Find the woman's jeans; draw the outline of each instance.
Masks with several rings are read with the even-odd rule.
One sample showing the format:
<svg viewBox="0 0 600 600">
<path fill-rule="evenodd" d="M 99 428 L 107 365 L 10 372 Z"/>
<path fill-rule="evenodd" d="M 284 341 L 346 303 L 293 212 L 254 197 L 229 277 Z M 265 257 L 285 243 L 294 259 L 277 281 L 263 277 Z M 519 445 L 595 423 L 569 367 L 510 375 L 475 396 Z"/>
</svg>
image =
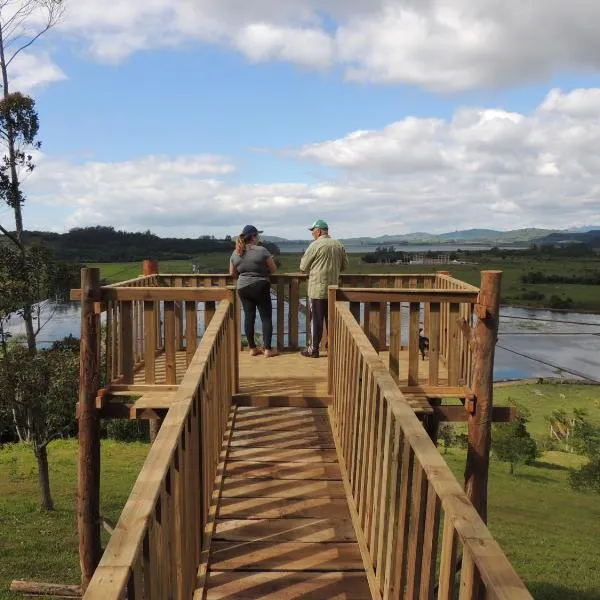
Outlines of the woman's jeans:
<svg viewBox="0 0 600 600">
<path fill-rule="evenodd" d="M 270 282 L 265 280 L 261 280 L 238 289 L 238 294 L 242 303 L 245 317 L 244 321 L 245 333 L 250 348 L 256 348 L 255 337 L 255 328 L 256 310 L 258 309 L 262 323 L 262 327 L 264 348 L 270 350 L 272 347 L 272 306 L 270 288 L 271 290 Z"/>
</svg>

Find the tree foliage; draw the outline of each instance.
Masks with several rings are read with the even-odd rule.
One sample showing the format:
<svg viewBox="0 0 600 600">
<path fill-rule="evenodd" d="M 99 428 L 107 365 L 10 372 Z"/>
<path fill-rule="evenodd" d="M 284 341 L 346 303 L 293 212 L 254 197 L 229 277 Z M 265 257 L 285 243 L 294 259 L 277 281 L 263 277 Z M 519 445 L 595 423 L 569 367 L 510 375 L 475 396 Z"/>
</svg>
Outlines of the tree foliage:
<svg viewBox="0 0 600 600">
<path fill-rule="evenodd" d="M 500 460 L 504 462 L 508 462 L 510 466 L 510 474 L 514 474 L 516 466 L 522 463 L 528 463 L 536 459 L 540 454 L 539 450 L 535 441 L 531 436 L 526 427 L 528 419 L 528 412 L 521 408 L 517 419 L 509 423 L 495 425 L 493 430 L 492 443 L 492 449 L 495 456 Z"/>
<path fill-rule="evenodd" d="M 574 450 L 588 458 L 588 462 L 577 470 L 572 470 L 569 475 L 569 480 L 570 484 L 574 489 L 581 490 L 589 490 L 600 493 L 600 427 L 594 425 L 588 421 L 583 417 L 578 420 L 573 427 L 572 442 Z"/>
</svg>

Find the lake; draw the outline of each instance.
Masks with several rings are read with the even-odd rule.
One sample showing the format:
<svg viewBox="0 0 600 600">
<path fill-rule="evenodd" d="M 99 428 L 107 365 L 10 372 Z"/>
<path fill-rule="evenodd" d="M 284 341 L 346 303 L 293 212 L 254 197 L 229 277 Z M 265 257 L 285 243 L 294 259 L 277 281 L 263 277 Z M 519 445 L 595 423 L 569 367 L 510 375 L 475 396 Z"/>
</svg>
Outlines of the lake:
<svg viewBox="0 0 600 600">
<path fill-rule="evenodd" d="M 563 376 L 567 378 L 586 378 L 600 383 L 600 315 L 533 309 L 502 307 L 498 344 L 496 350 L 494 377 L 496 381 L 513 379 Z M 55 305 L 47 301 L 42 308 L 42 323 L 53 310 L 55 314 L 46 324 L 38 337 L 41 346 L 47 347 L 55 340 L 71 334 L 78 337 L 80 330 L 79 304 L 73 303 Z M 23 324 L 14 318 L 7 329 L 14 334 L 24 334 Z M 299 342 L 304 343 L 304 331 Z M 199 323 L 203 323 L 203 318 L 199 318 Z M 303 322 L 299 329 L 305 328 Z M 260 319 L 257 324 L 260 331 Z"/>
</svg>

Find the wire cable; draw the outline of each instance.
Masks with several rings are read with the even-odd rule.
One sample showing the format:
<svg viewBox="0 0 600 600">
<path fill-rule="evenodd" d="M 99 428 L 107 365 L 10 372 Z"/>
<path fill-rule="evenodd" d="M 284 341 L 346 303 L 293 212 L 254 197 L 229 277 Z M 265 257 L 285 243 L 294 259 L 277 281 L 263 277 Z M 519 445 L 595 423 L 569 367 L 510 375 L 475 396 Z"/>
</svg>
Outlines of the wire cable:
<svg viewBox="0 0 600 600">
<path fill-rule="evenodd" d="M 558 370 L 563 371 L 581 378 L 591 382 L 600 384 L 600 380 L 595 379 L 575 370 L 554 364 L 524 353 L 521 353 L 510 348 L 508 348 L 499 344 L 496 344 L 496 347 L 512 353 L 519 356 L 529 359 L 544 365 Z"/>
</svg>

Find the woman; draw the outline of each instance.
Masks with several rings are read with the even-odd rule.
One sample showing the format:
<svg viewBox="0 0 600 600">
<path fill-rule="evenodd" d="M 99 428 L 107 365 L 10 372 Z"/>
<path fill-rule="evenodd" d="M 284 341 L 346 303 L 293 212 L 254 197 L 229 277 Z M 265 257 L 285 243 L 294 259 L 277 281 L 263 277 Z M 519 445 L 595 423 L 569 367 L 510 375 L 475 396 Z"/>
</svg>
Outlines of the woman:
<svg viewBox="0 0 600 600">
<path fill-rule="evenodd" d="M 269 275 L 275 272 L 276 266 L 272 256 L 264 246 L 258 245 L 259 232 L 254 225 L 246 225 L 236 241 L 236 248 L 232 255 L 230 263 L 230 275 L 237 277 L 237 290 L 244 309 L 245 319 L 245 333 L 248 341 L 251 357 L 262 353 L 255 344 L 255 320 L 257 307 L 261 318 L 264 346 L 264 356 L 269 357 L 276 356 L 278 352 L 272 349 L 272 310 Z"/>
</svg>

